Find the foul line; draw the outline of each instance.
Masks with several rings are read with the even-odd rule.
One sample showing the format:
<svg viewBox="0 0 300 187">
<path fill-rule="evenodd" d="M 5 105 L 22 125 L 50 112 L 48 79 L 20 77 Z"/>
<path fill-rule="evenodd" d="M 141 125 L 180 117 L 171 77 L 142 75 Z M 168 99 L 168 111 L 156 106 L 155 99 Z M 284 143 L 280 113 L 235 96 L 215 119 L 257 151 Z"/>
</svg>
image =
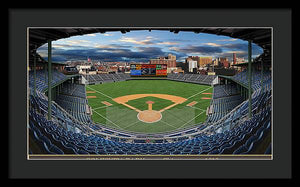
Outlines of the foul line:
<svg viewBox="0 0 300 187">
<path fill-rule="evenodd" d="M 103 118 L 115 125 L 121 129 L 124 129 L 122 128 L 110 120 L 106 118 L 97 112 L 95 110 L 94 112 Z"/>
<path fill-rule="evenodd" d="M 140 121 L 139 120 L 123 128 L 125 129 L 136 124 L 137 123 L 142 121 Z"/>
<path fill-rule="evenodd" d="M 210 87 L 197 93 L 185 99 L 187 99 L 187 100 L 205 91 L 213 87 Z"/>
<path fill-rule="evenodd" d="M 92 110 L 96 110 L 102 108 L 106 108 L 110 106 L 100 106 L 102 107 L 92 108 Z"/>
<path fill-rule="evenodd" d="M 189 107 L 200 110 L 205 111 L 206 111 L 206 110 L 199 108 L 191 106 L 186 106 Z"/>
<path fill-rule="evenodd" d="M 87 86 L 88 88 L 93 90 L 111 99 L 113 99 L 113 98 L 99 91 L 89 87 L 90 86 Z"/>
<path fill-rule="evenodd" d="M 183 120 L 182 119 L 175 115 L 170 111 L 168 110 L 163 111 L 166 112 L 177 119 L 182 121 L 183 122 L 187 122 Z"/>
<path fill-rule="evenodd" d="M 178 128 L 181 128 L 196 118 L 200 115 L 206 111 L 204 111 L 202 112 L 187 122 Z"/>
<path fill-rule="evenodd" d="M 162 122 L 176 129 L 178 128 L 162 120 L 159 120 Z"/>
</svg>

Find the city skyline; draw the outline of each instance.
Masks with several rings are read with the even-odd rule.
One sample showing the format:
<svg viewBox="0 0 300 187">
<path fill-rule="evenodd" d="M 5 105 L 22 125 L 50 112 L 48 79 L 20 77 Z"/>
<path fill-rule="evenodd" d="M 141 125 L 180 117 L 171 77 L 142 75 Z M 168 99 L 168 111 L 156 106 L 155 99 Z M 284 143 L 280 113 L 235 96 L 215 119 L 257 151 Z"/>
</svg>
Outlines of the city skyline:
<svg viewBox="0 0 300 187">
<path fill-rule="evenodd" d="M 247 58 L 248 48 L 248 42 L 239 39 L 235 39 L 230 37 L 211 34 L 201 33 L 197 34 L 192 32 L 186 32 L 182 31 L 177 34 L 167 31 L 153 30 L 150 32 L 147 30 L 143 30 L 139 31 L 132 31 L 125 34 L 118 32 L 96 33 L 62 39 L 52 42 L 52 55 L 53 61 L 85 60 L 88 58 L 105 62 L 117 61 L 126 62 L 149 62 L 149 60 L 170 54 L 175 55 L 178 62 L 184 62 L 188 56 L 211 56 L 212 58 L 225 57 L 232 61 L 232 53 L 236 53 L 237 57 L 242 58 Z M 258 56 L 264 51 L 260 47 L 253 43 L 252 50 L 252 59 Z M 47 44 L 45 44 L 36 50 L 43 58 L 47 59 Z"/>
</svg>

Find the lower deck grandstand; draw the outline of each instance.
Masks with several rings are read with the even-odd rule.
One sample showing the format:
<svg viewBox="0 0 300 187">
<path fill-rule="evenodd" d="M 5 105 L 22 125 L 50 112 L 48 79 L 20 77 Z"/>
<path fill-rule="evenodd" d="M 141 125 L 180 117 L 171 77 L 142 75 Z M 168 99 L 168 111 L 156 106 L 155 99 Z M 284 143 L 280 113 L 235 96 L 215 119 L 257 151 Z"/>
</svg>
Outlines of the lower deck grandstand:
<svg viewBox="0 0 300 187">
<path fill-rule="evenodd" d="M 30 153 L 34 154 L 38 153 L 53 154 L 163 154 L 169 155 L 182 154 L 230 154 L 269 153 L 270 142 L 261 146 L 262 142 L 270 137 L 271 110 L 270 105 L 271 96 L 270 81 L 268 78 L 263 84 L 263 90 L 259 85 L 260 79 L 254 79 L 255 90 L 252 95 L 252 101 L 253 118 L 247 119 L 248 105 L 248 100 L 242 98 L 236 85 L 214 85 L 213 97 L 208 114 L 207 121 L 190 128 L 176 132 L 152 135 L 153 139 L 152 143 L 147 143 L 147 139 L 145 135 L 126 132 L 116 129 L 112 129 L 96 124 L 91 120 L 87 103 L 85 89 L 85 85 L 68 81 L 68 78 L 58 71 L 54 71 L 55 77 L 52 83 L 54 85 L 60 83 L 59 93 L 54 100 L 51 107 L 53 118 L 50 122 L 46 117 L 48 109 L 47 102 L 47 98 L 44 93 L 47 89 L 45 71 L 41 70 L 36 73 L 37 85 L 36 97 L 33 94 L 33 80 L 32 72 L 29 73 L 30 98 L 29 119 L 30 147 Z M 168 79 L 180 81 L 204 83 L 211 84 L 208 80 L 212 81 L 215 77 L 200 75 L 168 75 Z M 92 76 L 94 80 L 100 80 L 108 82 L 129 80 L 128 76 L 124 74 L 107 74 L 106 76 L 102 75 L 97 75 L 89 76 L 90 81 Z M 233 78 L 241 77 L 239 74 Z M 270 78 L 267 72 L 265 75 Z"/>
<path fill-rule="evenodd" d="M 82 75 L 82 77 L 84 81 L 83 82 L 87 84 L 100 84 L 104 83 L 111 82 L 123 81 L 132 79 L 128 73 L 115 73 L 113 74 L 98 74 Z M 169 74 L 168 74 L 166 79 L 171 80 L 186 82 L 202 84 L 211 85 L 213 80 L 217 77 L 214 75 L 190 74 L 172 73 Z"/>
</svg>

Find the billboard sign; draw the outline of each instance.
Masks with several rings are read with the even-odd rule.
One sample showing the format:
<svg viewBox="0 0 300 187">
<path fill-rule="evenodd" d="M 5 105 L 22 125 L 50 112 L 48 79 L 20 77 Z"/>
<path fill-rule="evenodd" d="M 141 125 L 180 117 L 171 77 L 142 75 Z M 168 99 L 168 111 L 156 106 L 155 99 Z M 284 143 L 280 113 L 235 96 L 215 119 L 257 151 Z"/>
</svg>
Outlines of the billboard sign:
<svg viewBox="0 0 300 187">
<path fill-rule="evenodd" d="M 167 76 L 167 65 L 165 64 L 131 64 L 130 67 L 130 75 L 133 76 Z"/>
</svg>

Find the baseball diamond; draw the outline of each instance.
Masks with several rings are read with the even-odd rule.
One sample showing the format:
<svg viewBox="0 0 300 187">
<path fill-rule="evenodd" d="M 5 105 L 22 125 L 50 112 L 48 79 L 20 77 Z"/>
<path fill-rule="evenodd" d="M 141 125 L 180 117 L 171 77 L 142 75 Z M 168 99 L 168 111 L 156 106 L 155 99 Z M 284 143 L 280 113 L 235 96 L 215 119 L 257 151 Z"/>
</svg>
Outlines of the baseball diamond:
<svg viewBox="0 0 300 187">
<path fill-rule="evenodd" d="M 86 86 L 86 90 L 88 102 L 93 111 L 92 119 L 95 123 L 99 123 L 108 127 L 112 127 L 135 132 L 146 133 L 166 132 L 169 131 L 188 127 L 205 121 L 207 116 L 205 112 L 210 104 L 210 99 L 204 100 L 202 93 L 212 93 L 212 86 L 194 84 L 163 80 L 132 80 L 127 81 Z M 186 106 L 189 102 L 195 102 L 194 108 Z M 103 101 L 111 103 L 111 106 L 103 107 Z M 90 96 L 95 96 L 96 98 L 90 99 Z"/>
</svg>

